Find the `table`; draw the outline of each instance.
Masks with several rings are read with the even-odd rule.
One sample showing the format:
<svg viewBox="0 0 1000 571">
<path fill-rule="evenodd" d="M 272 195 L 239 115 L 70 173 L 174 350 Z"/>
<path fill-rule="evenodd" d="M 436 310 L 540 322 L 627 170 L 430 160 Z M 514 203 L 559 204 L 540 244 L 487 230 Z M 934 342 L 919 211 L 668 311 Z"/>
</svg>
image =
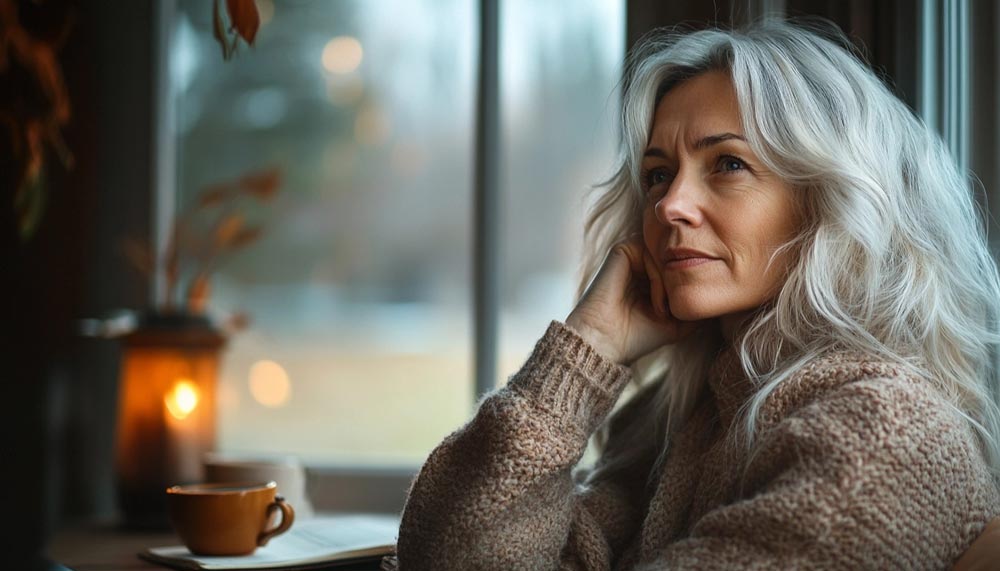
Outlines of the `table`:
<svg viewBox="0 0 1000 571">
<path fill-rule="evenodd" d="M 178 544 L 179 540 L 174 533 L 166 532 L 139 532 L 123 531 L 111 525 L 96 524 L 65 529 L 55 534 L 50 544 L 49 555 L 51 559 L 77 571 L 161 571 L 166 568 L 139 559 L 136 554 L 150 547 L 157 546 Z"/>
<path fill-rule="evenodd" d="M 180 544 L 180 540 L 171 532 L 142 532 L 124 531 L 112 525 L 93 524 L 66 528 L 55 534 L 49 548 L 49 558 L 75 571 L 165 571 L 170 569 L 138 558 L 136 554 L 150 547 Z M 338 571 L 370 571 L 379 569 L 378 563 L 366 566 L 329 567 Z"/>
</svg>

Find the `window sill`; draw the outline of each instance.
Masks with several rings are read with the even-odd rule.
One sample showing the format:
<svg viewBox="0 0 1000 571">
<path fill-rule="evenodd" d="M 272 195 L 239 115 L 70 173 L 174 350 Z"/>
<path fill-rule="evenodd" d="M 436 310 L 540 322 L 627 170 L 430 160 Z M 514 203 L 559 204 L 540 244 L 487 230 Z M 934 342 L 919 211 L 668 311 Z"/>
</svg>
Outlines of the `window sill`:
<svg viewBox="0 0 1000 571">
<path fill-rule="evenodd" d="M 419 465 L 379 466 L 323 464 L 307 466 L 307 483 L 310 500 L 315 510 L 320 511 L 384 513 L 397 515 L 401 513 L 409 486 L 419 469 Z"/>
</svg>

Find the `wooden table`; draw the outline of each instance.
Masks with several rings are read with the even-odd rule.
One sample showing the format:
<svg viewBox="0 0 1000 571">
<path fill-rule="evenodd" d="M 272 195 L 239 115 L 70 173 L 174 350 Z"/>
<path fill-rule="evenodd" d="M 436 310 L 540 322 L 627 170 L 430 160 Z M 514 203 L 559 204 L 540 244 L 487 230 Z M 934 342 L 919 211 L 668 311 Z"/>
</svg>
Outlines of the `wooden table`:
<svg viewBox="0 0 1000 571">
<path fill-rule="evenodd" d="M 112 526 L 104 525 L 92 525 L 84 527 L 70 528 L 56 533 L 50 545 L 49 555 L 51 559 L 76 571 L 161 571 L 166 568 L 139 559 L 137 554 L 150 547 L 179 544 L 179 540 L 175 534 L 167 532 L 156 533 L 123 531 Z"/>
<path fill-rule="evenodd" d="M 110 525 L 89 525 L 65 529 L 55 534 L 49 548 L 49 558 L 75 571 L 164 571 L 168 568 L 142 560 L 136 555 L 148 548 L 181 544 L 175 534 L 168 532 L 139 532 L 125 531 Z M 370 571 L 379 569 L 378 563 L 366 566 L 330 567 L 328 569 L 339 571 Z"/>
</svg>

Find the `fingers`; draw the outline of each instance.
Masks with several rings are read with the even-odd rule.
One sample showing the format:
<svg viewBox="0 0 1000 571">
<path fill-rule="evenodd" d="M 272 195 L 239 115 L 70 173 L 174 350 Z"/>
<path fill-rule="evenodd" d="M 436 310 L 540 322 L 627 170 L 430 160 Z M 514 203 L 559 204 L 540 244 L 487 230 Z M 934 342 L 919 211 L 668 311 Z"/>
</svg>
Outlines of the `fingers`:
<svg viewBox="0 0 1000 571">
<path fill-rule="evenodd" d="M 598 272 L 595 282 L 603 282 L 609 286 L 614 283 L 613 289 L 619 295 L 623 294 L 632 281 L 630 275 L 643 271 L 644 265 L 642 259 L 642 246 L 630 241 L 622 241 L 612 247 Z"/>
<path fill-rule="evenodd" d="M 628 260 L 632 285 L 637 286 L 633 290 L 633 294 L 649 299 L 649 305 L 659 318 L 664 318 L 669 315 L 664 286 L 661 275 L 651 255 L 646 248 L 640 236 L 635 236 L 614 246 L 614 251 Z"/>
<path fill-rule="evenodd" d="M 624 241 L 620 242 L 614 246 L 613 250 L 621 253 L 627 257 L 630 272 L 637 273 L 645 271 L 645 264 L 643 258 L 645 247 L 640 236 L 634 236 Z"/>
<path fill-rule="evenodd" d="M 644 249 L 643 254 L 644 269 L 649 280 L 650 284 L 650 300 L 653 307 L 657 314 L 661 317 L 667 317 L 666 297 L 661 275 L 648 251 Z"/>
<path fill-rule="evenodd" d="M 619 243 L 610 250 L 587 290 L 592 289 L 609 292 L 615 298 L 620 297 L 628 283 L 629 266 L 631 266 L 630 255 L 626 248 Z"/>
</svg>

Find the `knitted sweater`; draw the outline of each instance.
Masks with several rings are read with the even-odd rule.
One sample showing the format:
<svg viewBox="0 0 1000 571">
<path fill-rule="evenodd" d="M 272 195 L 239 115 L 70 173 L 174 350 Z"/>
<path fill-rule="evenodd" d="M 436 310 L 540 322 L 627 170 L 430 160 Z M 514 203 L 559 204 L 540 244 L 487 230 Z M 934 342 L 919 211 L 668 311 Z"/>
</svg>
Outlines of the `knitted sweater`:
<svg viewBox="0 0 1000 571">
<path fill-rule="evenodd" d="M 520 371 L 482 402 L 475 417 L 433 451 L 413 483 L 402 517 L 397 549 L 401 571 L 438 570 L 852 569 L 943 569 L 950 566 L 1000 510 L 1000 495 L 988 473 L 979 447 L 966 422 L 948 409 L 929 383 L 889 364 L 846 353 L 831 353 L 806 365 L 772 394 L 761 411 L 759 436 L 751 454 L 727 438 L 731 420 L 753 391 L 733 352 L 724 352 L 709 372 L 707 392 L 683 427 L 672 437 L 666 458 L 653 475 L 654 454 L 626 469 L 586 485 L 576 484 L 570 472 L 582 457 L 588 438 L 605 419 L 631 376 L 630 370 L 605 359 L 568 327 L 554 321 Z M 615 441 L 615 427 L 644 404 L 642 391 L 613 416 L 607 450 L 638 444 Z"/>
</svg>

